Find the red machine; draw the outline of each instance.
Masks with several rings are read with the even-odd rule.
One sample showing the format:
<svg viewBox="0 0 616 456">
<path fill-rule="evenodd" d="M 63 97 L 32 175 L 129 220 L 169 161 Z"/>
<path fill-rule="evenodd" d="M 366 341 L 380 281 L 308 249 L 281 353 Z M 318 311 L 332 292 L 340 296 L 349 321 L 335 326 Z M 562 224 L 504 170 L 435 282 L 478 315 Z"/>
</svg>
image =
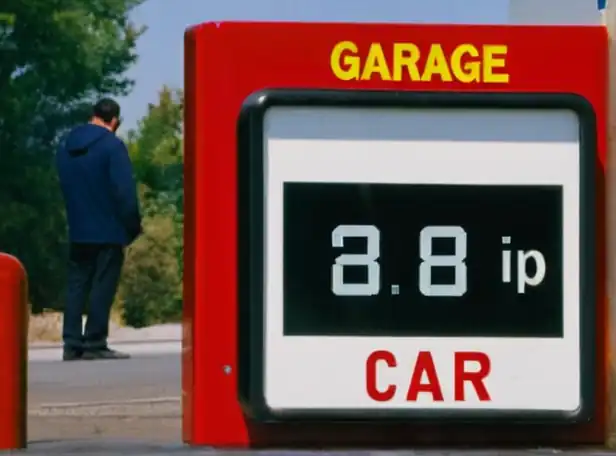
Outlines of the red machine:
<svg viewBox="0 0 616 456">
<path fill-rule="evenodd" d="M 223 23 L 200 24 L 185 33 L 185 203 L 184 440 L 191 444 L 219 447 L 384 446 L 467 443 L 579 444 L 604 443 L 606 430 L 607 326 L 605 234 L 607 35 L 603 27 L 395 25 L 391 24 Z M 434 238 L 452 238 L 453 250 L 443 253 Z M 450 268 L 451 277 L 438 280 L 438 267 Z M 342 270 L 361 266 L 355 277 Z M 365 238 L 365 244 L 352 244 L 352 238 Z"/>
<path fill-rule="evenodd" d="M 0 449 L 7 450 L 26 449 L 27 441 L 27 369 L 28 319 L 29 311 L 28 306 L 27 279 L 25 270 L 17 259 L 7 254 L 0 253 L 0 301 L 3 307 L 3 321 L 4 326 L 0 331 L 0 341 L 6 349 L 2 351 L 2 355 L 0 359 L 0 390 L 2 394 L 0 401 L 0 430 Z"/>
</svg>

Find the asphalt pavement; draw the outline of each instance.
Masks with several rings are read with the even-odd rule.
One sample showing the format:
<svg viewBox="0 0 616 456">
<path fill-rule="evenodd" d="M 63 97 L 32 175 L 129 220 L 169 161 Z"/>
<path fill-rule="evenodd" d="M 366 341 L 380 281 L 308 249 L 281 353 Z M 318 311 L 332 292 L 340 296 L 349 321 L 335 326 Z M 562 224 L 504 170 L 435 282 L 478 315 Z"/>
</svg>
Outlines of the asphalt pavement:
<svg viewBox="0 0 616 456">
<path fill-rule="evenodd" d="M 180 405 L 181 389 L 181 372 L 180 347 L 179 343 L 152 344 L 147 351 L 137 343 L 116 347 L 132 354 L 134 358 L 127 360 L 60 362 L 60 349 L 51 348 L 38 350 L 30 353 L 28 402 L 28 441 L 32 449 L 54 445 L 77 445 L 82 448 L 119 440 L 134 440 L 166 445 L 179 445 L 181 438 Z"/>
<path fill-rule="evenodd" d="M 29 372 L 29 448 L 23 452 L 8 453 L 44 456 L 67 455 L 189 455 L 231 456 L 250 455 L 312 456 L 336 455 L 341 456 L 503 456 L 526 455 L 598 456 L 616 454 L 605 451 L 562 451 L 554 449 L 502 450 L 425 450 L 373 451 L 359 450 L 337 451 L 238 451 L 189 448 L 181 444 L 180 399 L 181 395 L 181 367 L 179 342 L 167 342 L 144 344 L 135 343 L 116 346 L 134 355 L 131 360 L 59 362 L 61 354 L 58 348 L 38 349 L 30 353 Z"/>
<path fill-rule="evenodd" d="M 89 403 L 121 402 L 140 399 L 179 398 L 181 394 L 181 364 L 179 352 L 147 355 L 137 355 L 128 360 L 83 361 L 67 362 L 29 362 L 29 392 L 28 397 L 30 410 L 38 410 L 42 407 L 53 404 L 74 403 L 80 404 Z"/>
<path fill-rule="evenodd" d="M 122 454 L 133 456 L 157 455 L 218 456 L 339 456 L 551 456 L 555 455 L 564 456 L 613 456 L 614 453 L 603 451 L 585 451 L 577 450 L 563 451 L 551 449 L 513 450 L 492 449 L 480 450 L 437 449 L 433 450 L 404 450 L 382 451 L 377 450 L 313 451 L 294 451 L 286 450 L 270 451 L 266 450 L 256 451 L 244 451 L 201 449 L 191 449 L 175 445 L 155 445 L 143 443 L 124 442 L 102 445 L 83 444 L 76 441 L 72 446 L 66 445 L 57 446 L 49 445 L 42 449 L 33 448 L 27 451 L 27 455 L 47 456 L 68 455 L 108 456 Z"/>
</svg>

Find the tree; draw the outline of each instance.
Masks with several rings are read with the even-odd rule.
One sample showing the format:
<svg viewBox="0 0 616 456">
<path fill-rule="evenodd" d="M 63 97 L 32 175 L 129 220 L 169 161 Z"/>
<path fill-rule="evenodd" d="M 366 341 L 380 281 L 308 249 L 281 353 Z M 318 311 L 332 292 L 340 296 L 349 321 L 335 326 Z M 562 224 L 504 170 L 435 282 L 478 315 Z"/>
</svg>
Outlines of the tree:
<svg viewBox="0 0 616 456">
<path fill-rule="evenodd" d="M 181 90 L 173 90 L 164 85 L 159 94 L 158 104 L 149 104 L 147 113 L 139 123 L 137 129 L 128 133 L 129 150 L 134 164 L 137 179 L 148 187 L 151 192 L 147 199 L 148 208 L 153 205 L 155 209 L 162 203 L 171 203 L 180 210 L 181 206 L 177 204 L 181 199 L 183 188 L 183 94 Z"/>
<path fill-rule="evenodd" d="M 29 275 L 32 305 L 35 311 L 47 307 L 60 307 L 64 287 L 66 231 L 63 209 L 53 163 L 54 150 L 61 135 L 75 123 L 84 121 L 94 100 L 100 96 L 126 94 L 133 84 L 125 72 L 136 60 L 135 46 L 138 38 L 144 31 L 129 23 L 128 12 L 144 0 L 3 0 L 0 8 L 1 18 L 12 18 L 0 34 L 0 221 L 0 250 L 16 255 L 25 265 Z"/>
<path fill-rule="evenodd" d="M 129 147 L 135 166 L 137 179 L 145 185 L 144 211 L 149 214 L 165 212 L 173 216 L 178 237 L 183 241 L 183 190 L 184 186 L 183 163 L 183 110 L 184 98 L 183 91 L 164 86 L 159 93 L 158 103 L 149 105 L 147 114 L 138 124 L 138 133 L 134 131 L 129 132 Z M 183 242 L 178 242 L 176 255 L 180 266 L 180 273 L 183 274 Z"/>
<path fill-rule="evenodd" d="M 183 123 L 183 95 L 181 91 L 164 87 L 160 90 L 158 103 L 149 105 L 147 113 L 139 123 L 137 129 L 129 132 L 127 141 L 136 176 L 139 183 L 144 216 L 144 235 L 131 247 L 125 266 L 119 293 L 120 304 L 125 322 L 133 327 L 176 320 L 181 317 L 182 304 L 183 246 L 183 149 L 182 145 Z"/>
</svg>

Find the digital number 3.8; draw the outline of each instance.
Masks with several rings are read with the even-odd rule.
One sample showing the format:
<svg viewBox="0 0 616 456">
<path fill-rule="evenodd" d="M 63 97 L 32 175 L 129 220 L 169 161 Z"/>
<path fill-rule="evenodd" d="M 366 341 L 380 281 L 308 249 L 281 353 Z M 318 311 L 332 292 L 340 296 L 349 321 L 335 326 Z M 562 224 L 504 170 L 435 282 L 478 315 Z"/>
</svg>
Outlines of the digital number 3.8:
<svg viewBox="0 0 616 456">
<path fill-rule="evenodd" d="M 419 268 L 419 291 L 426 296 L 454 297 L 464 295 L 467 290 L 467 270 L 465 262 L 467 251 L 466 233 L 461 226 L 425 226 L 419 234 L 419 253 L 421 261 Z M 332 291 L 335 295 L 344 296 L 370 296 L 377 295 L 380 291 L 381 285 L 379 257 L 380 253 L 380 232 L 376 226 L 370 225 L 339 225 L 332 232 L 332 248 L 343 248 L 345 238 L 365 238 L 367 245 L 366 252 L 361 254 L 342 254 L 337 257 L 332 267 Z M 361 266 L 367 268 L 367 283 L 344 283 L 344 270 L 345 266 Z M 432 284 L 432 267 L 454 267 L 455 277 L 453 284 Z M 454 254 L 449 255 L 433 255 L 433 242 L 434 238 L 452 238 L 455 242 Z"/>
</svg>

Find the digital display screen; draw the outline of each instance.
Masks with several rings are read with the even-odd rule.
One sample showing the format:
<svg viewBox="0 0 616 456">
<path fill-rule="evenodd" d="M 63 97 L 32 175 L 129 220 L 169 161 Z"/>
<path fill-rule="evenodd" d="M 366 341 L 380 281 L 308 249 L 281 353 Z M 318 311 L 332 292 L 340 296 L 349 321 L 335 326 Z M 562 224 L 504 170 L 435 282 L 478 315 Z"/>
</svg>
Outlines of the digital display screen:
<svg viewBox="0 0 616 456">
<path fill-rule="evenodd" d="M 573 98 L 561 95 L 457 94 L 274 91 L 248 101 L 238 124 L 239 157 L 239 305 L 240 401 L 252 416 L 333 419 L 435 418 L 539 420 L 571 422 L 589 414 L 593 384 L 593 325 L 594 311 L 595 173 L 594 118 Z"/>
<path fill-rule="evenodd" d="M 562 237 L 562 189 L 557 186 L 501 186 L 328 183 L 284 183 L 284 335 L 390 336 L 563 337 Z"/>
</svg>

